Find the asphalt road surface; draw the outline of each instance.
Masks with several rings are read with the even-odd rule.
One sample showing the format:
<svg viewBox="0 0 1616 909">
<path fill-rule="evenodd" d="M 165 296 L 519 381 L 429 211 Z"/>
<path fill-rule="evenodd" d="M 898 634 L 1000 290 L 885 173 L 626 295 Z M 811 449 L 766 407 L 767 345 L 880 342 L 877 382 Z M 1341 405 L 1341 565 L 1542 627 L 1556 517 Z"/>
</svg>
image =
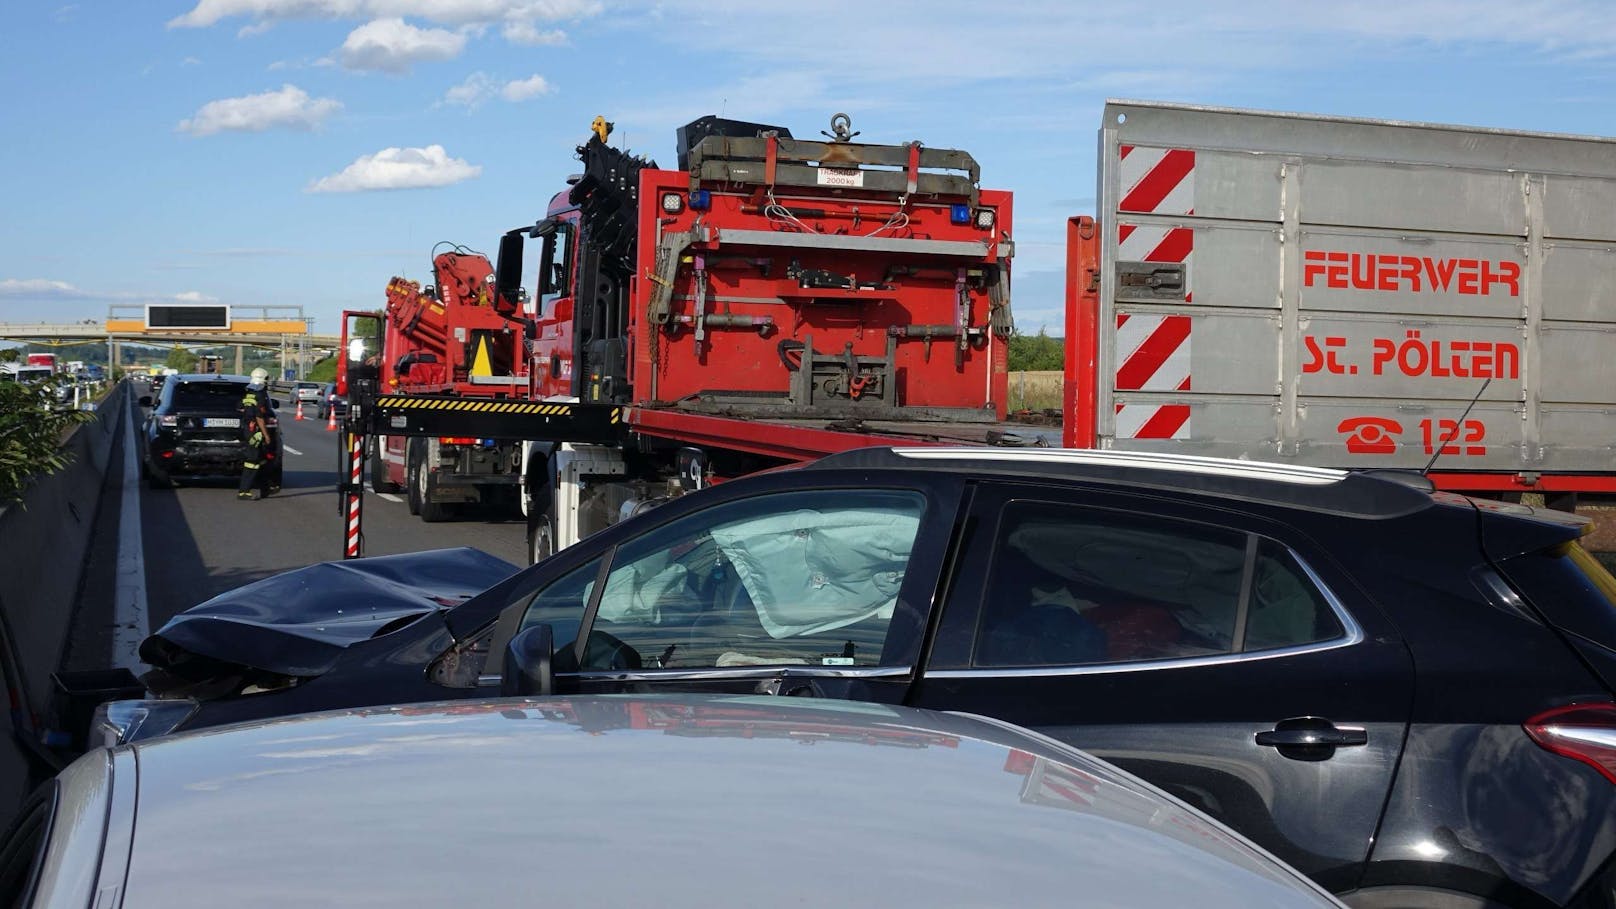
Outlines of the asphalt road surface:
<svg viewBox="0 0 1616 909">
<path fill-rule="evenodd" d="M 339 432 L 327 431 L 306 406 L 306 421 L 294 421 L 294 407 L 286 402 L 280 411 L 285 455 L 283 490 L 274 496 L 255 502 L 237 500 L 235 482 L 206 482 L 165 490 L 139 489 L 140 546 L 143 551 L 146 612 L 150 630 L 156 630 L 173 615 L 218 594 L 284 570 L 342 558 L 343 526 L 336 489 Z M 364 553 L 371 556 L 462 546 L 480 549 L 518 565 L 525 565 L 525 523 L 517 513 L 469 509 L 448 522 L 427 524 L 409 513 L 401 495 L 366 493 L 364 504 Z M 90 568 L 80 594 L 75 629 L 66 658 L 68 669 L 105 669 L 111 658 L 115 565 L 130 541 L 121 537 L 124 439 L 121 434 L 111 458 L 91 551 Z"/>
</svg>

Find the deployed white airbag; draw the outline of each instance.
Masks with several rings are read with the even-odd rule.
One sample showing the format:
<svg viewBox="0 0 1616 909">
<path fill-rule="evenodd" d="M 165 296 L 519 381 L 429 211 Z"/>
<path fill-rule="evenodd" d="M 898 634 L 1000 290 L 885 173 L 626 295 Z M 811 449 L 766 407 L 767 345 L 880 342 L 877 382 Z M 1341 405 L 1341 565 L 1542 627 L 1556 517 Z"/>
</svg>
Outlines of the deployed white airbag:
<svg viewBox="0 0 1616 909">
<path fill-rule="evenodd" d="M 885 611 L 890 616 L 916 538 L 922 504 L 917 496 L 906 513 L 883 509 L 852 508 L 828 510 L 806 509 L 733 522 L 714 528 L 710 534 L 734 568 L 758 612 L 763 628 L 775 639 L 847 626 Z"/>
</svg>

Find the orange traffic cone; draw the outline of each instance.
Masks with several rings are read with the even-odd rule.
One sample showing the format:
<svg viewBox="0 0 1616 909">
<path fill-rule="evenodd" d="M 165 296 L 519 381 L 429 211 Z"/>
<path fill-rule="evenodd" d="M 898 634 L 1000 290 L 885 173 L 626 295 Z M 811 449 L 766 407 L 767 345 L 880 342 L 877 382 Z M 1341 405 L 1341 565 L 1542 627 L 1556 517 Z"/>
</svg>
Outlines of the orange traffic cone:
<svg viewBox="0 0 1616 909">
<path fill-rule="evenodd" d="M 328 409 L 328 420 L 325 428 L 328 431 L 336 431 L 338 427 L 337 426 L 335 414 L 335 407 Z"/>
<path fill-rule="evenodd" d="M 304 415 L 301 400 L 296 402 L 296 408 L 294 420 L 297 421 L 302 421 L 306 419 Z"/>
</svg>

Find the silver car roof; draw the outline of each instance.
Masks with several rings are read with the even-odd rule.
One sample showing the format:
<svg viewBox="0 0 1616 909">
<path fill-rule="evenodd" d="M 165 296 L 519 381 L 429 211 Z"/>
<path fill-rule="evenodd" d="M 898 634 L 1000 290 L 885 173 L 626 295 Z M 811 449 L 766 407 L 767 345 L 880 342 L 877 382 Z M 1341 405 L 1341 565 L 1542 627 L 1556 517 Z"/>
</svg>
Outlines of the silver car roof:
<svg viewBox="0 0 1616 909">
<path fill-rule="evenodd" d="M 1086 755 L 998 721 L 859 703 L 776 698 L 600 697 L 476 701 L 352 710 L 199 731 L 137 745 L 138 803 L 123 906 L 452 905 L 861 905 L 1062 905 L 1331 906 L 1328 895 L 1239 836 L 1137 779 Z"/>
</svg>

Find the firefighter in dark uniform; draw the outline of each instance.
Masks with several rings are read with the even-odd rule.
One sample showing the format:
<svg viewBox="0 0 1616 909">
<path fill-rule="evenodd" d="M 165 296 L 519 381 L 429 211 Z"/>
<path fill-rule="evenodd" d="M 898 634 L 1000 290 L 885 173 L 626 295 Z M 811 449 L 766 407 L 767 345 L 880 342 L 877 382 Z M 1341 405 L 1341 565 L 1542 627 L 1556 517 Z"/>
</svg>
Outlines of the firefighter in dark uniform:
<svg viewBox="0 0 1616 909">
<path fill-rule="evenodd" d="M 260 367 L 252 372 L 251 381 L 240 405 L 242 439 L 244 446 L 243 467 L 237 497 L 243 500 L 256 500 L 277 490 L 277 486 L 267 485 L 273 454 L 273 430 L 268 423 L 272 410 L 267 384 L 268 372 Z"/>
</svg>

